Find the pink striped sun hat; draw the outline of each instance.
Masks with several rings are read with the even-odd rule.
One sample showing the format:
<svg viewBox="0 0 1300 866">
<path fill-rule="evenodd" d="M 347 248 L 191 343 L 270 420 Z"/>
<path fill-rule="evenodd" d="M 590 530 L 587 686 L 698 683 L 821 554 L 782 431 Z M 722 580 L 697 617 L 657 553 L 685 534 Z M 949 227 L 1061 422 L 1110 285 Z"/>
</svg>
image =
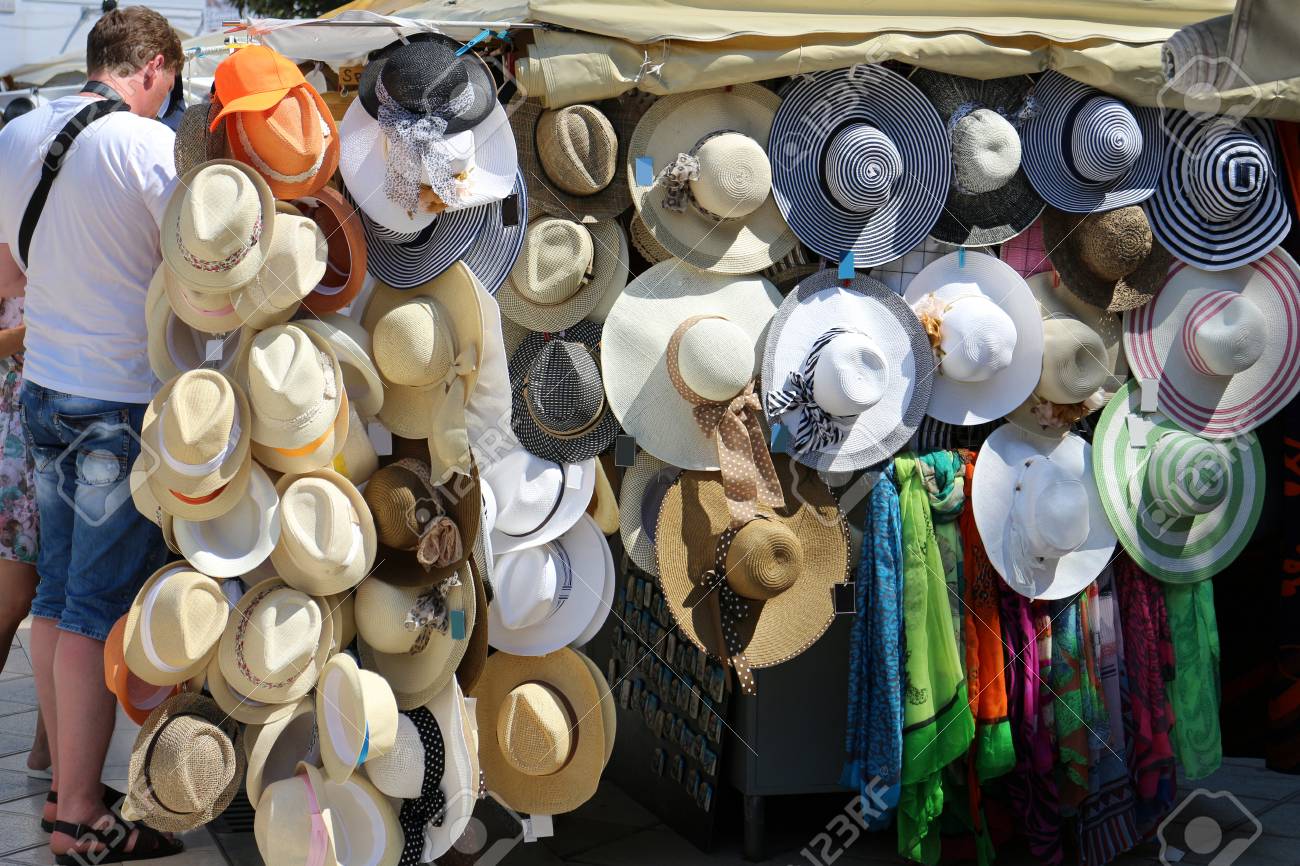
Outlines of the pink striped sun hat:
<svg viewBox="0 0 1300 866">
<path fill-rule="evenodd" d="M 1228 270 L 1212 272 L 1179 263 L 1171 271 L 1167 282 L 1152 302 L 1124 315 L 1124 343 L 1126 355 L 1136 380 L 1157 383 L 1159 411 L 1184 428 L 1207 438 L 1224 439 L 1252 431 L 1277 413 L 1300 392 L 1300 265 L 1279 247 L 1253 263 Z"/>
<path fill-rule="evenodd" d="M 1050 272 L 1054 269 L 1044 245 L 1041 219 L 1037 219 L 1026 230 L 1002 243 L 999 250 L 1000 258 L 1026 279 L 1038 273 Z"/>
</svg>

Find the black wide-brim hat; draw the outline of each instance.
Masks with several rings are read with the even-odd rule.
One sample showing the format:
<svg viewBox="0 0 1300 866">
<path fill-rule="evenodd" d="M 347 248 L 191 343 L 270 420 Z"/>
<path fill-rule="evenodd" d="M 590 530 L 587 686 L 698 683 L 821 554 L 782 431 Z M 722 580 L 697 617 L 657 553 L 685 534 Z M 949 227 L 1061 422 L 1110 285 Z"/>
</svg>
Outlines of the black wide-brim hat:
<svg viewBox="0 0 1300 866">
<path fill-rule="evenodd" d="M 454 98 L 467 83 L 473 87 L 473 99 L 469 107 L 448 119 L 446 134 L 454 134 L 474 127 L 488 116 L 496 99 L 496 81 L 486 64 L 472 51 L 456 55 L 462 44 L 442 34 L 420 33 L 406 37 L 372 53 L 358 83 L 358 98 L 370 117 L 378 118 L 380 107 L 375 85 L 382 77 L 390 96 L 409 110 L 422 114 L 430 104 Z"/>
</svg>

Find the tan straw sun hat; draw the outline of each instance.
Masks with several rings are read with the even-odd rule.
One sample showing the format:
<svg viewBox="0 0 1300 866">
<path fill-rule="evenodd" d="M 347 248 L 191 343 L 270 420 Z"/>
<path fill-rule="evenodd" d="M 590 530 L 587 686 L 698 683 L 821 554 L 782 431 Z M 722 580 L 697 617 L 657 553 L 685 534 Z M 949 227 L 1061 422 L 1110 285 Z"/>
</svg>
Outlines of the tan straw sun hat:
<svg viewBox="0 0 1300 866">
<path fill-rule="evenodd" d="M 280 578 L 270 578 L 255 585 L 242 597 L 229 618 L 218 648 L 219 667 L 226 684 L 236 694 L 264 703 L 292 704 L 313 688 L 330 652 L 333 636 L 332 616 L 322 601 L 293 588 Z"/>
<path fill-rule="evenodd" d="M 197 291 L 218 294 L 228 293 L 248 283 L 261 268 L 271 244 L 275 206 L 271 191 L 265 181 L 249 166 L 233 160 L 221 159 L 201 164 L 182 177 L 164 211 L 161 232 L 162 259 L 186 283 Z"/>
<path fill-rule="evenodd" d="M 1146 211 L 1137 205 L 1097 213 L 1071 214 L 1048 207 L 1042 217 L 1043 244 L 1065 286 L 1086 303 L 1117 313 L 1141 307 L 1148 303 L 1164 284 L 1174 258 L 1153 236 Z"/>
<path fill-rule="evenodd" d="M 385 755 L 395 744 L 398 726 L 398 707 L 391 688 L 383 677 L 372 671 L 359 669 L 353 656 L 341 652 L 329 660 L 322 671 L 316 690 L 317 725 L 323 764 L 330 782 L 345 782 L 359 766 L 372 759 Z"/>
<path fill-rule="evenodd" d="M 227 624 L 229 606 L 217 581 L 197 571 L 184 562 L 174 562 L 159 569 L 144 583 L 128 611 L 123 632 L 123 652 L 127 666 L 135 676 L 153 685 L 165 686 L 183 683 L 203 671 Z"/>
<path fill-rule="evenodd" d="M 403 585 L 429 586 L 462 569 L 469 556 L 480 523 L 481 507 L 477 467 L 470 476 L 455 476 L 450 485 L 433 485 L 428 462 L 405 457 L 378 470 L 367 483 L 364 498 L 373 516 L 379 541 L 386 549 L 381 556 L 408 565 L 414 560 L 419 568 L 393 568 L 385 571 L 385 578 Z"/>
<path fill-rule="evenodd" d="M 521 170 L 526 180 L 530 205 L 540 212 L 585 222 L 612 218 L 626 210 L 631 201 L 626 178 L 627 149 L 638 116 L 628 101 L 612 100 L 597 105 L 579 104 L 548 111 L 537 100 L 520 100 L 513 108 L 511 118 Z"/>
<path fill-rule="evenodd" d="M 281 501 L 279 542 L 271 553 L 271 561 L 280 577 L 289 585 L 315 596 L 333 595 L 355 587 L 369 572 L 377 553 L 376 532 L 370 511 L 360 493 L 349 480 L 330 469 L 321 469 L 300 475 L 284 475 L 276 484 Z"/>
<path fill-rule="evenodd" d="M 607 293 L 616 292 L 626 283 L 628 272 L 628 247 L 622 227 L 613 219 L 583 224 L 566 218 L 542 215 L 529 223 L 522 250 L 508 278 L 498 290 L 496 297 L 504 316 L 534 331 L 556 332 L 572 326 L 587 316 Z"/>
</svg>

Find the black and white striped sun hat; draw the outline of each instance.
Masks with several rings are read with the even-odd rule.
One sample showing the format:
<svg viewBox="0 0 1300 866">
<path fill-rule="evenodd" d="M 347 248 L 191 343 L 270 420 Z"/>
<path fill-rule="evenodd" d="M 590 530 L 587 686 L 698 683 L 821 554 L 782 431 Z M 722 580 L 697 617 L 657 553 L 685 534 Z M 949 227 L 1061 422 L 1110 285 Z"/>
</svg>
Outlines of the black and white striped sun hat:
<svg viewBox="0 0 1300 866">
<path fill-rule="evenodd" d="M 508 276 L 521 251 L 528 219 L 528 195 L 522 172 L 517 172 L 513 193 L 504 200 L 483 206 L 488 212 L 488 216 L 478 236 L 464 255 L 463 260 L 489 294 L 494 295 Z"/>
<path fill-rule="evenodd" d="M 1205 117 L 1179 111 L 1167 111 L 1163 118 L 1170 137 L 1166 149 L 1166 167 L 1157 190 L 1147 206 L 1154 236 L 1178 258 L 1203 270 L 1224 270 L 1255 262 L 1274 248 L 1287 236 L 1292 222 L 1277 177 L 1279 153 L 1272 126 L 1255 118 Z"/>
<path fill-rule="evenodd" d="M 1040 110 L 1022 129 L 1023 166 L 1033 186 L 1047 203 L 1065 212 L 1080 213 L 1110 210 L 1140 203 L 1153 195 L 1160 177 L 1164 148 L 1164 135 L 1159 109 L 1135 107 L 1053 70 L 1041 76 L 1032 93 Z"/>
<path fill-rule="evenodd" d="M 344 197 L 356 209 L 364 230 L 367 248 L 367 269 L 376 279 L 396 289 L 410 289 L 428 282 L 441 274 L 466 253 L 480 233 L 489 217 L 493 204 L 442 213 L 429 225 L 417 232 L 407 233 L 395 232 L 372 220 L 357 203 L 349 190 L 341 187 Z"/>
<path fill-rule="evenodd" d="M 809 249 L 832 261 L 839 261 L 846 252 L 853 252 L 855 268 L 867 268 L 895 259 L 926 238 L 940 216 L 951 180 L 951 159 L 947 130 L 936 109 L 918 88 L 899 75 L 878 65 L 866 64 L 847 69 L 818 72 L 795 79 L 785 91 L 771 130 L 770 148 L 774 199 L 795 234 Z"/>
</svg>

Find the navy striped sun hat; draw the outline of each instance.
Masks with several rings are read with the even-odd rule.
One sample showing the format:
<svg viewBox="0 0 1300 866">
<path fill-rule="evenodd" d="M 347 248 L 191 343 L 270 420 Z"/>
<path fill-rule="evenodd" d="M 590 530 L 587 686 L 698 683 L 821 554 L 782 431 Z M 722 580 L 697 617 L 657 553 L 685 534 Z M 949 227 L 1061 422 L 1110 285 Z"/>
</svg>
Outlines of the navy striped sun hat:
<svg viewBox="0 0 1300 866">
<path fill-rule="evenodd" d="M 409 233 L 395 232 L 373 221 L 355 201 L 349 191 L 341 186 L 344 197 L 355 207 L 362 224 L 367 243 L 367 270 L 378 280 L 396 289 L 410 289 L 424 284 L 441 274 L 462 257 L 478 237 L 489 215 L 493 204 L 442 213 L 429 225 L 417 232 Z"/>
<path fill-rule="evenodd" d="M 918 88 L 901 76 L 878 65 L 860 65 L 847 69 L 822 71 L 797 78 L 788 86 L 774 120 L 769 146 L 774 199 L 792 230 L 808 249 L 835 262 L 851 250 L 856 268 L 867 268 L 895 259 L 925 239 L 939 218 L 951 181 L 951 156 L 946 128 L 935 108 Z"/>
<path fill-rule="evenodd" d="M 1161 174 L 1165 139 L 1159 109 L 1135 107 L 1055 71 L 1047 71 L 1032 90 L 1040 112 L 1026 123 L 1022 133 L 1024 169 L 1035 189 L 1047 203 L 1060 210 L 1077 214 L 1109 210 L 1141 203 L 1153 195 Z"/>
<path fill-rule="evenodd" d="M 1225 270 L 1254 262 L 1275 248 L 1288 234 L 1292 222 L 1278 180 L 1279 151 L 1271 124 L 1254 118 L 1203 117 L 1180 111 L 1168 111 L 1163 118 L 1169 133 L 1165 168 L 1156 193 L 1146 205 L 1154 236 L 1178 258 L 1203 270 Z"/>
<path fill-rule="evenodd" d="M 503 200 L 482 207 L 488 211 L 488 216 L 478 236 L 464 255 L 463 260 L 489 294 L 495 295 L 498 289 L 508 276 L 521 251 L 528 219 L 528 194 L 522 171 L 518 171 L 512 194 Z"/>
</svg>

